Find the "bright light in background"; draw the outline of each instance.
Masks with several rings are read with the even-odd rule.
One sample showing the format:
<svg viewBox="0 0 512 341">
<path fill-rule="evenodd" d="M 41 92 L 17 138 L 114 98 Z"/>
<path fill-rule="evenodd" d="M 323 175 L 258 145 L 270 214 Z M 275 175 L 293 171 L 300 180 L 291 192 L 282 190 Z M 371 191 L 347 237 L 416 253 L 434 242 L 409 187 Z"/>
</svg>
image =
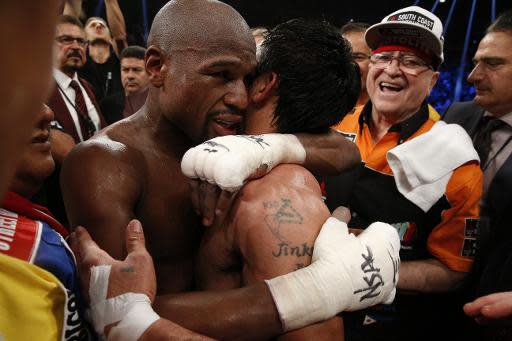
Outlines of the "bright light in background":
<svg viewBox="0 0 512 341">
<path fill-rule="evenodd" d="M 440 0 L 440 3 L 445 3 L 447 1 L 445 0 Z"/>
</svg>

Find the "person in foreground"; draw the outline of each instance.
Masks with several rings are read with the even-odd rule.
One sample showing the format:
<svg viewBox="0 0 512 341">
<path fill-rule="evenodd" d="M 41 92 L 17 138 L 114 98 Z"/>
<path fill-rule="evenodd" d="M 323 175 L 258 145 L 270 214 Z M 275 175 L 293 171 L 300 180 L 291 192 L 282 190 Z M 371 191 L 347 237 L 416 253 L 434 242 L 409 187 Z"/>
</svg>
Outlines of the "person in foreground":
<svg viewBox="0 0 512 341">
<path fill-rule="evenodd" d="M 2 265 L 2 276 L 13 275 L 13 279 L 2 278 L 2 295 L 0 295 L 0 334 L 8 339 L 64 339 L 87 340 L 89 335 L 84 318 L 84 305 L 80 295 L 79 286 L 73 255 L 63 238 L 69 233 L 52 215 L 46 208 L 32 203 L 31 199 L 41 186 L 46 178 L 52 174 L 55 164 L 51 154 L 50 131 L 50 124 L 54 117 L 53 111 L 43 103 L 39 111 L 36 124 L 31 131 L 31 139 L 23 152 L 10 185 L 9 191 L 1 202 L 0 215 L 0 253 L 21 260 Z M 14 275 L 25 270 L 20 261 L 28 262 L 27 266 L 43 276 L 34 276 L 31 281 L 25 281 L 23 276 Z M 20 322 L 29 324 L 31 328 L 20 328 Z M 38 295 L 45 297 L 44 303 L 38 302 Z M 44 288 L 52 288 L 49 295 L 44 293 Z M 19 302 L 14 302 L 13 297 L 19 297 Z M 63 302 L 65 309 L 59 307 Z M 20 312 L 24 317 L 19 317 Z"/>
<path fill-rule="evenodd" d="M 146 106 L 134 116 L 113 125 L 92 141 L 75 150 L 68 160 L 68 181 L 79 174 L 89 174 L 90 185 L 74 191 L 66 204 L 73 222 L 85 225 L 113 256 L 121 258 L 124 252 L 118 236 L 123 234 L 125 224 L 134 216 L 141 217 L 149 233 L 148 244 L 155 260 L 159 294 L 191 290 L 193 275 L 193 264 L 190 260 L 195 256 L 199 236 L 187 197 L 188 191 L 185 180 L 171 182 L 161 174 L 174 174 L 174 178 L 181 178 L 179 163 L 180 151 L 209 135 L 234 133 L 242 118 L 239 113 L 247 107 L 247 95 L 244 80 L 253 70 L 254 42 L 246 24 L 240 16 L 225 4 L 211 1 L 173 1 L 163 8 L 154 21 L 146 62 L 152 85 Z M 245 288 L 222 292 L 206 292 L 186 294 L 172 303 L 172 296 L 156 307 L 166 307 L 164 316 L 186 327 L 210 336 L 233 339 L 243 337 L 266 338 L 333 316 L 335 312 L 347 308 L 346 291 L 339 301 L 331 300 L 332 291 L 338 291 L 337 270 L 318 270 L 327 264 L 323 261 L 303 272 L 307 278 L 316 271 L 319 283 L 331 283 L 332 288 L 319 287 L 310 291 L 318 313 L 306 315 L 307 320 L 282 324 L 274 303 L 274 297 L 289 290 L 273 289 L 272 296 L 265 282 L 259 282 Z M 206 43 L 202 28 L 218 15 L 226 25 L 220 36 L 208 37 L 221 46 L 213 50 L 201 47 Z M 188 44 L 196 39 L 194 52 L 179 50 L 182 37 L 168 36 L 167 23 L 190 26 Z M 111 166 L 113 176 L 106 185 L 104 181 L 93 186 L 99 167 L 93 167 L 105 154 L 101 169 L 103 177 Z M 393 280 L 388 277 L 385 282 L 390 286 L 376 295 L 378 301 L 387 300 L 392 290 Z M 117 217 L 95 200 L 99 195 L 108 202 L 115 202 Z M 302 315 L 303 307 L 282 319 L 293 321 Z M 171 53 L 177 55 L 171 60 L 166 56 L 167 40 L 173 41 Z M 198 91 L 211 94 L 202 98 L 207 102 L 199 103 L 193 96 Z M 201 124 L 191 118 L 198 115 L 210 117 Z M 292 308 L 301 302 L 284 303 L 285 298 L 278 305 Z M 355 243 L 360 243 L 342 232 L 338 235 Z M 351 283 L 340 284 L 352 295 Z M 196 58 L 202 63 L 191 65 L 190 58 Z M 322 274 L 335 278 L 321 280 Z M 138 136 L 137 141 L 132 141 L 133 136 Z M 196 28 L 198 22 L 204 23 Z M 178 96 L 178 90 L 184 91 Z M 213 313 L 217 318 L 211 319 Z"/>
<path fill-rule="evenodd" d="M 449 292 L 461 284 L 472 263 L 475 241 L 474 231 L 478 220 L 478 202 L 480 197 L 482 174 L 478 164 L 478 157 L 469 138 L 460 126 L 439 122 L 439 115 L 424 102 L 439 76 L 437 70 L 443 60 L 442 25 L 439 19 L 424 9 L 413 6 L 392 13 L 366 31 L 366 41 L 373 50 L 367 80 L 367 87 L 370 99 L 363 109 L 345 117 L 338 128 L 344 135 L 354 140 L 360 149 L 363 162 L 356 177 L 346 180 L 353 188 L 339 186 L 337 179 L 326 181 L 327 204 L 332 211 L 340 205 L 349 206 L 352 212 L 351 227 L 363 229 L 376 220 L 391 223 L 398 231 L 402 240 L 401 256 L 402 260 L 398 285 L 401 292 L 393 306 L 381 306 L 355 313 L 343 315 L 347 339 L 423 339 L 437 332 L 423 321 L 435 321 L 440 325 L 448 323 L 450 312 L 455 308 L 460 315 L 460 305 L 450 304 L 448 295 L 437 295 Z M 200 148 L 195 147 L 193 152 L 185 154 L 185 158 L 198 159 L 186 173 L 189 177 L 203 179 L 230 188 L 217 179 L 230 179 L 239 175 L 230 173 L 222 154 L 204 156 Z M 248 156 L 242 152 L 238 157 L 244 161 Z M 223 137 L 214 141 L 220 144 L 227 138 Z M 439 313 L 439 303 L 445 308 Z M 412 169 L 406 166 L 423 165 Z"/>
<path fill-rule="evenodd" d="M 296 270 L 310 263 L 313 250 L 313 243 L 323 223 L 329 216 L 328 208 L 322 202 L 320 188 L 314 176 L 300 165 L 282 165 L 275 168 L 262 178 L 249 181 L 237 194 L 231 207 L 224 220 L 218 219 L 204 234 L 199 251 L 196 271 L 199 290 L 222 290 L 238 288 Z M 308 132 L 323 132 L 340 119 L 340 113 L 349 111 L 353 106 L 359 90 L 356 68 L 352 64 L 349 45 L 338 35 L 337 29 L 326 22 L 307 21 L 296 19 L 280 24 L 267 33 L 259 49 L 256 76 L 248 92 L 249 103 L 246 118 L 246 132 L 250 134 Z M 341 318 L 335 318 L 281 335 L 280 340 L 341 340 L 343 336 Z M 216 150 L 232 148 L 234 144 L 252 143 L 256 147 L 265 144 L 269 135 L 259 137 L 243 136 L 232 136 L 233 145 L 226 142 L 209 148 Z M 355 255 L 347 255 L 356 262 L 360 261 Z M 251 147 L 245 146 L 246 152 L 250 153 Z M 172 305 L 167 309 L 173 311 Z"/>
</svg>

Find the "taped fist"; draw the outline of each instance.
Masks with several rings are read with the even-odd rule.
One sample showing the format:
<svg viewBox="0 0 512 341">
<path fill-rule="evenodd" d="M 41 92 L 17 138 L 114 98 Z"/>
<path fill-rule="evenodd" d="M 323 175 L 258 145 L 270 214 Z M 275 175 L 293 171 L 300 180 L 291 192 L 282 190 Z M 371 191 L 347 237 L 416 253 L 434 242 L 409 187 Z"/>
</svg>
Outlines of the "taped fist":
<svg viewBox="0 0 512 341">
<path fill-rule="evenodd" d="M 301 164 L 305 161 L 306 153 L 304 148 L 295 135 L 277 134 L 254 135 L 239 135 L 218 137 L 207 141 L 187 151 L 184 156 L 181 163 L 182 171 L 188 178 L 205 180 L 212 184 L 217 184 L 221 189 L 231 192 L 237 191 L 248 179 L 260 177 L 269 172 L 272 168 L 281 163 L 294 163 Z"/>
<path fill-rule="evenodd" d="M 357 237 L 349 233 L 345 223 L 331 217 L 324 224 L 315 243 L 311 266 L 307 267 L 277 278 L 266 281 L 273 297 L 285 331 L 292 330 L 333 317 L 340 312 L 360 310 L 376 304 L 392 302 L 395 296 L 400 262 L 399 256 L 400 242 L 397 231 L 388 224 L 377 222 L 369 226 Z"/>
</svg>

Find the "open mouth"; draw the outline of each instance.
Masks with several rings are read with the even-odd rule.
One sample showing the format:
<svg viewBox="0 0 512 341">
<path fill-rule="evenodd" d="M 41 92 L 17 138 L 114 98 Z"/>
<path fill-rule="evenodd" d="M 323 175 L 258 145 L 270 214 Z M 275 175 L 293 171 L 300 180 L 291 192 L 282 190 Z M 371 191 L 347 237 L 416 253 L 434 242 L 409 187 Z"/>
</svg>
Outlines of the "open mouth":
<svg viewBox="0 0 512 341">
<path fill-rule="evenodd" d="M 399 85 L 390 83 L 388 82 L 382 82 L 378 84 L 381 91 L 386 92 L 390 91 L 393 92 L 399 92 L 404 89 L 403 88 L 403 87 Z"/>
<path fill-rule="evenodd" d="M 219 136 L 229 135 L 233 135 L 239 133 L 241 129 L 242 120 L 242 116 L 238 115 L 228 114 L 222 114 L 216 116 L 212 118 L 213 128 Z"/>
</svg>

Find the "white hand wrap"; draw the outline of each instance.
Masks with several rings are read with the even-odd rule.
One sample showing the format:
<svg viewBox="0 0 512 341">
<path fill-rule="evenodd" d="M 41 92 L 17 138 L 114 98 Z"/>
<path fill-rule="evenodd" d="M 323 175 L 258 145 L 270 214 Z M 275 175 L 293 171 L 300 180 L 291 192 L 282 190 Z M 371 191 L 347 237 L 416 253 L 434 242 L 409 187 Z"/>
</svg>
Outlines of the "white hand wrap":
<svg viewBox="0 0 512 341">
<path fill-rule="evenodd" d="M 382 223 L 374 223 L 357 237 L 349 233 L 346 224 L 334 218 L 329 218 L 323 226 L 315 243 L 312 261 L 310 266 L 282 276 L 266 281 L 274 300 L 281 319 L 284 331 L 294 330 L 335 316 L 338 312 L 359 310 L 380 303 L 391 303 L 394 298 L 398 279 L 400 242 L 397 231 L 390 225 Z"/>
<path fill-rule="evenodd" d="M 104 329 L 107 325 L 118 322 L 120 323 L 110 330 L 108 340 L 119 340 L 136 341 L 152 323 L 159 319 L 159 316 L 155 313 L 151 307 L 151 301 L 147 295 L 138 293 L 127 293 L 107 299 L 107 295 L 111 265 L 92 266 L 89 291 L 90 301 L 90 307 L 89 316 L 97 334 L 104 338 Z"/>
<path fill-rule="evenodd" d="M 198 178 L 217 185 L 222 189 L 233 192 L 239 189 L 247 179 L 261 172 L 268 172 L 275 166 L 281 163 L 290 163 L 303 164 L 306 157 L 306 151 L 296 136 L 284 134 L 266 134 L 256 136 L 244 135 L 226 136 L 214 138 L 188 150 L 183 157 L 181 165 L 183 173 L 190 178 Z"/>
</svg>

